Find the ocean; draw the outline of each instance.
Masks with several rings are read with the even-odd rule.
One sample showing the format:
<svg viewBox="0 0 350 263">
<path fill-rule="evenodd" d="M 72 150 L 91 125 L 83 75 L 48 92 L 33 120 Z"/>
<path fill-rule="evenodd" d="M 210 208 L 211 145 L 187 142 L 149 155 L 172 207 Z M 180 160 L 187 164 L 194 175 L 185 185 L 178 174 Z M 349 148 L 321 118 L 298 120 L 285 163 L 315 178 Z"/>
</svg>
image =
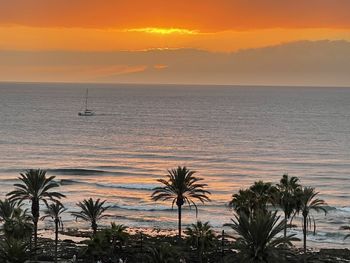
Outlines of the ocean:
<svg viewBox="0 0 350 263">
<path fill-rule="evenodd" d="M 12 189 L 20 172 L 30 168 L 46 169 L 62 184 L 59 190 L 68 196 L 63 202 L 70 211 L 76 211 L 75 203 L 89 197 L 105 199 L 110 206 L 109 215 L 101 224 L 106 226 L 110 221 L 136 227 L 177 228 L 177 211 L 171 209 L 171 203 L 152 202 L 150 198 L 153 188 L 159 185 L 155 179 L 164 177 L 169 169 L 185 165 L 203 179 L 211 193 L 212 202 L 199 206 L 198 219 L 194 210 L 184 209 L 183 222 L 185 226 L 198 220 L 209 221 L 218 231 L 233 217 L 233 213 L 227 206 L 233 194 L 259 180 L 277 183 L 284 173 L 299 177 L 303 185 L 315 187 L 327 204 L 328 214 L 314 214 L 317 224 L 317 234 L 308 236 L 315 247 L 349 247 L 350 240 L 343 241 L 344 236 L 350 232 L 340 231 L 339 227 L 350 224 L 350 88 L 287 87 L 136 85 L 20 83 L 0 83 L 0 199 Z M 85 92 L 89 88 L 89 106 L 97 115 L 89 117 L 78 116 L 78 112 L 83 109 Z M 65 227 L 90 227 L 82 222 L 78 222 L 67 212 L 63 217 Z M 299 226 L 291 231 L 301 237 L 301 221 L 297 218 L 294 222 Z M 41 222 L 41 227 L 49 227 L 49 222 Z"/>
</svg>

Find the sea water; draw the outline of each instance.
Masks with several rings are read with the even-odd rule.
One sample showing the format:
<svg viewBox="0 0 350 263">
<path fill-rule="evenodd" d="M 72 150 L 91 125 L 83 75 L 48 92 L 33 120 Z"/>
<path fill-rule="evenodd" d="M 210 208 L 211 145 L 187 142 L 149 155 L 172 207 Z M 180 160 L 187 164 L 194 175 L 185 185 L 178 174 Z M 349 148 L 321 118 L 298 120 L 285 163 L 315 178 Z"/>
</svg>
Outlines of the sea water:
<svg viewBox="0 0 350 263">
<path fill-rule="evenodd" d="M 136 227 L 177 228 L 177 209 L 172 210 L 170 202 L 153 202 L 150 198 L 153 188 L 159 185 L 156 179 L 164 177 L 169 169 L 185 165 L 203 179 L 208 185 L 212 201 L 198 207 L 199 211 L 197 219 L 195 210 L 184 209 L 183 222 L 185 226 L 198 220 L 209 221 L 218 231 L 233 217 L 233 213 L 227 206 L 233 194 L 259 180 L 277 183 L 284 173 L 299 177 L 303 185 L 315 187 L 327 204 L 328 214 L 313 214 L 317 223 L 317 234 L 309 236 L 316 246 L 349 246 L 349 241 L 342 240 L 347 233 L 338 229 L 350 223 L 350 92 L 349 88 L 217 86 L 133 85 L 18 83 L 1 83 L 0 88 L 0 199 L 12 189 L 20 172 L 30 168 L 48 169 L 48 175 L 54 175 L 61 184 L 59 191 L 68 196 L 63 202 L 70 211 L 77 211 L 76 203 L 89 197 L 107 200 L 109 217 L 100 222 L 106 226 L 110 221 Z M 85 90 L 89 89 L 89 107 L 96 112 L 95 116 L 77 116 L 85 106 Z M 68 212 L 63 217 L 66 226 L 90 227 L 85 223 L 77 222 Z M 291 231 L 301 237 L 300 219 L 296 218 L 293 222 L 299 226 Z"/>
</svg>

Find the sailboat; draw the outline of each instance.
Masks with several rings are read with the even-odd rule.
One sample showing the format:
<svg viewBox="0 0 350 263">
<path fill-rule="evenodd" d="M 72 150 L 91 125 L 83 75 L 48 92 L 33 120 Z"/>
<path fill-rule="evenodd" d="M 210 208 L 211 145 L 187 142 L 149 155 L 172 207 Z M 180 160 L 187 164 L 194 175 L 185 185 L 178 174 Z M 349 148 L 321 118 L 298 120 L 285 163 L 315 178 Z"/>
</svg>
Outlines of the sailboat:
<svg viewBox="0 0 350 263">
<path fill-rule="evenodd" d="M 91 116 L 95 115 L 94 111 L 93 111 L 89 109 L 88 108 L 88 89 L 86 90 L 85 103 L 85 110 L 78 113 L 79 116 Z"/>
</svg>

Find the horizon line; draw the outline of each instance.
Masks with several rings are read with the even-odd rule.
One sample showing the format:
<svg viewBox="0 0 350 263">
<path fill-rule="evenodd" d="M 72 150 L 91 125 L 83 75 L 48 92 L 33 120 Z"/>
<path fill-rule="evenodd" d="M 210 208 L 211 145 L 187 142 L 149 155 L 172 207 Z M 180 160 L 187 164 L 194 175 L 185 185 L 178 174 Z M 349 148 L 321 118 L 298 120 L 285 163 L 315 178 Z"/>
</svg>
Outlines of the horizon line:
<svg viewBox="0 0 350 263">
<path fill-rule="evenodd" d="M 78 81 L 74 82 L 66 81 L 4 81 L 0 80 L 0 84 L 54 84 L 60 85 L 58 84 L 77 85 L 81 84 L 92 85 L 102 85 L 109 86 L 113 85 L 144 86 L 163 86 L 161 85 L 170 86 L 209 86 L 232 87 L 259 87 L 294 88 L 350 88 L 350 85 L 336 85 L 332 86 L 326 85 L 306 85 L 308 84 L 302 85 L 303 84 L 297 85 L 293 85 L 283 84 L 279 85 L 275 84 L 224 84 L 216 83 L 218 84 L 212 83 L 155 83 L 151 82 L 147 83 L 142 83 L 134 82 L 136 83 L 128 82 L 100 82 Z"/>
</svg>

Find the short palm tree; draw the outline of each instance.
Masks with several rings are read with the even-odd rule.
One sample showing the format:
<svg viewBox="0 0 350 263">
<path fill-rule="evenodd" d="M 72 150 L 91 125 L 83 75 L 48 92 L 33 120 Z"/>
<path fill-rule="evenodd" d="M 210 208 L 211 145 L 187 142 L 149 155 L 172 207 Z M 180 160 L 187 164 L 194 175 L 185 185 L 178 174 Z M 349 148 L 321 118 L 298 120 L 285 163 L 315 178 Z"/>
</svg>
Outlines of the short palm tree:
<svg viewBox="0 0 350 263">
<path fill-rule="evenodd" d="M 178 235 L 181 240 L 181 228 L 182 210 L 182 206 L 187 203 L 189 207 L 194 206 L 196 210 L 196 215 L 198 212 L 197 206 L 194 200 L 198 200 L 203 203 L 210 200 L 208 196 L 210 192 L 204 189 L 207 185 L 199 182 L 203 180 L 194 176 L 195 172 L 190 170 L 185 167 L 179 167 L 175 169 L 168 170 L 167 179 L 158 179 L 157 181 L 163 184 L 163 187 L 156 187 L 151 197 L 154 201 L 162 200 L 165 201 L 172 200 L 172 209 L 175 203 L 178 208 Z"/>
<path fill-rule="evenodd" d="M 315 191 L 315 188 L 309 187 L 304 187 L 303 189 L 298 192 L 299 212 L 301 212 L 303 219 L 303 223 L 302 227 L 303 231 L 303 243 L 304 253 L 306 253 L 306 245 L 307 231 L 310 226 L 311 226 L 309 222 L 311 222 L 310 212 L 313 211 L 319 212 L 322 211 L 326 214 L 326 212 L 327 212 L 323 206 L 326 205 L 325 201 L 321 199 L 317 198 L 317 196 L 319 193 Z M 315 220 L 314 222 L 314 228 L 315 226 Z"/>
<path fill-rule="evenodd" d="M 187 235 L 187 240 L 189 244 L 193 246 L 197 249 L 200 262 L 204 261 L 203 260 L 204 252 L 207 251 L 214 246 L 215 235 L 213 230 L 210 225 L 209 222 L 202 223 L 201 221 L 197 221 L 196 223 L 186 228 L 185 234 Z"/>
<path fill-rule="evenodd" d="M 27 240 L 31 238 L 31 236 L 33 229 L 32 219 L 30 215 L 28 214 L 27 210 L 23 210 L 19 207 L 18 207 L 16 208 L 15 208 L 11 216 L 11 217 L 6 218 L 6 219 L 3 224 L 3 231 L 6 238 L 10 238 L 20 240 Z"/>
<path fill-rule="evenodd" d="M 148 255 L 148 262 L 151 263 L 172 263 L 179 262 L 178 260 L 178 256 L 176 251 L 170 244 L 166 243 L 162 243 L 159 247 L 154 247 L 150 248 L 150 252 Z"/>
<path fill-rule="evenodd" d="M 31 205 L 31 210 L 32 218 L 34 226 L 34 249 L 36 252 L 37 246 L 37 240 L 38 222 L 40 215 L 40 209 L 39 204 L 41 200 L 46 204 L 48 200 L 53 201 L 57 201 L 66 196 L 60 193 L 52 191 L 53 188 L 59 187 L 59 184 L 54 181 L 55 176 L 46 177 L 46 171 L 38 169 L 37 170 L 31 169 L 24 172 L 26 173 L 21 173 L 19 179 L 21 183 L 14 184 L 15 190 L 7 194 L 10 198 L 10 200 L 17 201 L 21 202 L 27 200 Z"/>
<path fill-rule="evenodd" d="M 298 240 L 292 235 L 284 237 L 278 235 L 284 230 L 284 224 L 283 220 L 279 222 L 280 217 L 275 215 L 276 213 L 269 212 L 265 213 L 261 211 L 254 214 L 254 217 L 249 218 L 245 214 L 237 215 L 232 219 L 232 223 L 224 225 L 231 227 L 239 236 L 235 241 L 240 252 L 241 262 L 265 262 L 283 262 L 283 257 L 281 257 L 281 253 L 287 253 L 287 247 L 292 245 L 291 241 Z"/>
<path fill-rule="evenodd" d="M 15 202 L 8 199 L 3 199 L 5 200 L 0 200 L 0 221 L 6 221 L 12 218 L 15 213 L 16 213 L 16 209 L 20 208 L 20 206 Z"/>
<path fill-rule="evenodd" d="M 57 263 L 58 251 L 58 239 L 59 227 L 63 228 L 63 223 L 61 217 L 62 213 L 63 213 L 67 210 L 60 202 L 56 202 L 48 205 L 47 204 L 47 208 L 44 212 L 45 214 L 41 219 L 43 220 L 47 218 L 51 218 L 54 222 L 55 226 L 55 263 Z"/>
<path fill-rule="evenodd" d="M 81 202 L 77 203 L 77 206 L 82 210 L 78 212 L 72 212 L 72 215 L 83 220 L 91 223 L 91 227 L 93 231 L 93 235 L 95 236 L 97 231 L 97 226 L 98 228 L 97 222 L 101 219 L 105 217 L 104 212 L 111 206 L 104 206 L 106 200 L 102 201 L 101 202 L 99 198 L 95 201 L 91 198 L 87 199 L 85 199 Z"/>
<path fill-rule="evenodd" d="M 109 234 L 110 235 L 113 247 L 115 247 L 116 243 L 119 243 L 119 248 L 121 251 L 123 245 L 127 239 L 129 235 L 127 231 L 127 226 L 126 226 L 122 224 L 117 224 L 113 222 L 112 221 L 111 226 L 107 231 Z"/>
<path fill-rule="evenodd" d="M 28 252 L 29 246 L 28 242 L 22 240 L 11 238 L 6 238 L 6 239 L 0 242 L 0 256 L 1 262 L 21 263 L 26 262 L 30 257 L 30 252 Z"/>
<path fill-rule="evenodd" d="M 275 203 L 278 206 L 283 210 L 285 222 L 284 233 L 285 238 L 287 234 L 287 229 L 288 221 L 291 217 L 293 213 L 297 211 L 298 207 L 297 196 L 297 192 L 301 189 L 301 185 L 299 183 L 299 179 L 296 177 L 290 177 L 286 174 L 285 173 L 281 179 L 279 184 L 277 184 L 277 190 L 276 194 Z"/>
</svg>

